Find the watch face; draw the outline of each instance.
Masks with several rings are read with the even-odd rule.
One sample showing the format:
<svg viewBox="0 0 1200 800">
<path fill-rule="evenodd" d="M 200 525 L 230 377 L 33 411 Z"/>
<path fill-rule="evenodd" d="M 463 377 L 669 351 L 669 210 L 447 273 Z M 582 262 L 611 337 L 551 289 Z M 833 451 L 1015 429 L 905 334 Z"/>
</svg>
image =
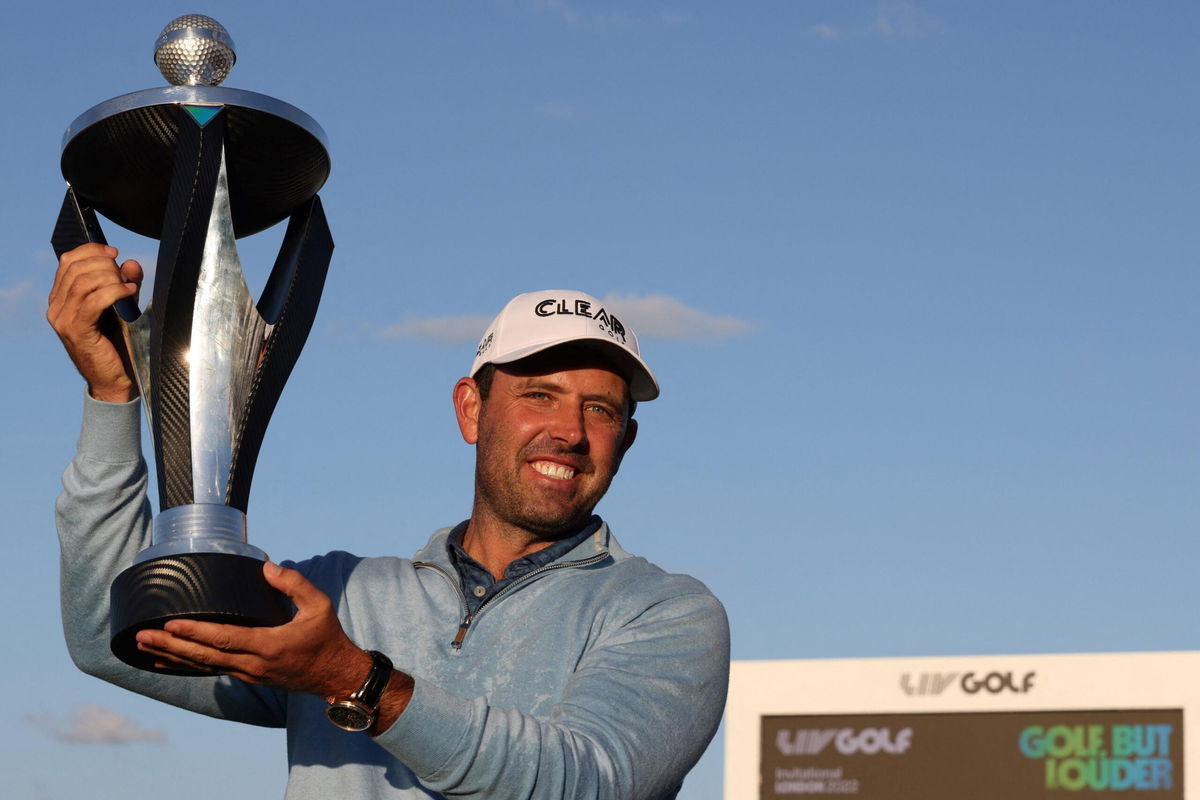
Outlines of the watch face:
<svg viewBox="0 0 1200 800">
<path fill-rule="evenodd" d="M 349 731 L 363 731 L 369 728 L 373 720 L 373 715 L 367 710 L 360 706 L 347 701 L 344 701 L 327 706 L 326 715 L 334 725 Z"/>
</svg>

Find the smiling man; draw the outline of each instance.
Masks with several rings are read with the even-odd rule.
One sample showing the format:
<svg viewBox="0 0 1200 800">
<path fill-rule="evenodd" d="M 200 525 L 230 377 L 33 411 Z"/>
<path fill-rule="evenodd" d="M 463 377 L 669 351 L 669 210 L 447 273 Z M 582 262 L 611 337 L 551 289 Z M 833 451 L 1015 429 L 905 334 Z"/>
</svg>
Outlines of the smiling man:
<svg viewBox="0 0 1200 800">
<path fill-rule="evenodd" d="M 620 548 L 607 524 L 593 513 L 636 437 L 635 404 L 656 398 L 659 385 L 641 357 L 636 336 L 601 301 L 579 292 L 556 290 L 519 295 L 501 311 L 481 339 L 470 373 L 454 386 L 453 403 L 461 434 L 476 450 L 475 492 L 470 519 L 438 532 L 414 558 L 362 558 L 339 551 L 288 566 L 265 564 L 264 574 L 297 608 L 292 622 L 273 628 L 245 628 L 184 620 L 138 634 L 139 647 L 164 663 L 209 669 L 213 677 L 183 678 L 137 671 L 114 658 L 108 648 L 108 585 L 151 539 L 135 386 L 96 327 L 101 309 L 135 292 L 141 269 L 132 261 L 118 267 L 113 248 L 87 245 L 62 257 L 46 314 L 88 384 L 79 452 L 67 471 L 57 510 L 63 560 L 63 619 L 72 657 L 83 670 L 124 687 L 209 716 L 288 729 L 289 797 L 672 798 L 716 730 L 724 705 L 728 666 L 728 626 L 722 605 L 696 579 L 666 573 Z"/>
</svg>

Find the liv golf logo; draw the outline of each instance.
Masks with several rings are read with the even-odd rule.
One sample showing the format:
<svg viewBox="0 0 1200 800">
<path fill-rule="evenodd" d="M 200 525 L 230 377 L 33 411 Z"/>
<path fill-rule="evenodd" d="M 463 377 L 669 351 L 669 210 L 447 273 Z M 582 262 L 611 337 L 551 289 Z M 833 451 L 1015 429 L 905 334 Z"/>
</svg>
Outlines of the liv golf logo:
<svg viewBox="0 0 1200 800">
<path fill-rule="evenodd" d="M 933 696 L 940 695 L 952 686 L 957 686 L 963 693 L 971 695 L 982 693 L 994 694 L 1009 693 L 1024 694 L 1030 692 L 1035 686 L 1036 673 L 1032 671 L 1021 674 L 1010 671 L 1004 672 L 994 671 L 986 673 L 971 671 L 965 673 L 951 672 L 902 673 L 899 685 L 907 696 Z"/>
<path fill-rule="evenodd" d="M 889 728 L 866 727 L 858 730 L 848 727 L 837 729 L 780 729 L 776 736 L 776 746 L 781 754 L 789 756 L 818 756 L 832 743 L 836 752 L 842 755 L 852 755 L 856 754 L 873 755 L 878 753 L 903 754 L 911 747 L 913 732 L 912 727 L 906 727 L 894 732 Z"/>
</svg>

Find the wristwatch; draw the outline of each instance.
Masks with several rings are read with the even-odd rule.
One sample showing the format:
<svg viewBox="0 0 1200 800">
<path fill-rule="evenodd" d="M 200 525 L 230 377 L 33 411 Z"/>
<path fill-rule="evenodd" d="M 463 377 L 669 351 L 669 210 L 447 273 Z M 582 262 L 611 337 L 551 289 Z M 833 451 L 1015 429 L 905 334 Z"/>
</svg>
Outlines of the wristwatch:
<svg viewBox="0 0 1200 800">
<path fill-rule="evenodd" d="M 375 721 L 381 697 L 393 671 L 393 664 L 387 656 L 377 651 L 367 651 L 374 662 L 363 684 L 348 699 L 338 700 L 334 697 L 327 698 L 328 705 L 325 711 L 326 715 L 333 724 L 345 730 L 355 732 L 368 730 Z"/>
</svg>

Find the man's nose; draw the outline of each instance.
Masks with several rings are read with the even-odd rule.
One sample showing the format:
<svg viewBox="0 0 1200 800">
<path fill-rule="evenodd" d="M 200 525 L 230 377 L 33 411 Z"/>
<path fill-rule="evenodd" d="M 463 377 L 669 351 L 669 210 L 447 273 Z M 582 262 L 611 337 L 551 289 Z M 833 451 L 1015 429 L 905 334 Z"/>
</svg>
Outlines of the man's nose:
<svg viewBox="0 0 1200 800">
<path fill-rule="evenodd" d="M 587 445 L 587 435 L 584 414 L 582 408 L 565 405 L 556 410 L 552 418 L 548 432 L 553 439 L 563 442 L 573 449 Z"/>
</svg>

